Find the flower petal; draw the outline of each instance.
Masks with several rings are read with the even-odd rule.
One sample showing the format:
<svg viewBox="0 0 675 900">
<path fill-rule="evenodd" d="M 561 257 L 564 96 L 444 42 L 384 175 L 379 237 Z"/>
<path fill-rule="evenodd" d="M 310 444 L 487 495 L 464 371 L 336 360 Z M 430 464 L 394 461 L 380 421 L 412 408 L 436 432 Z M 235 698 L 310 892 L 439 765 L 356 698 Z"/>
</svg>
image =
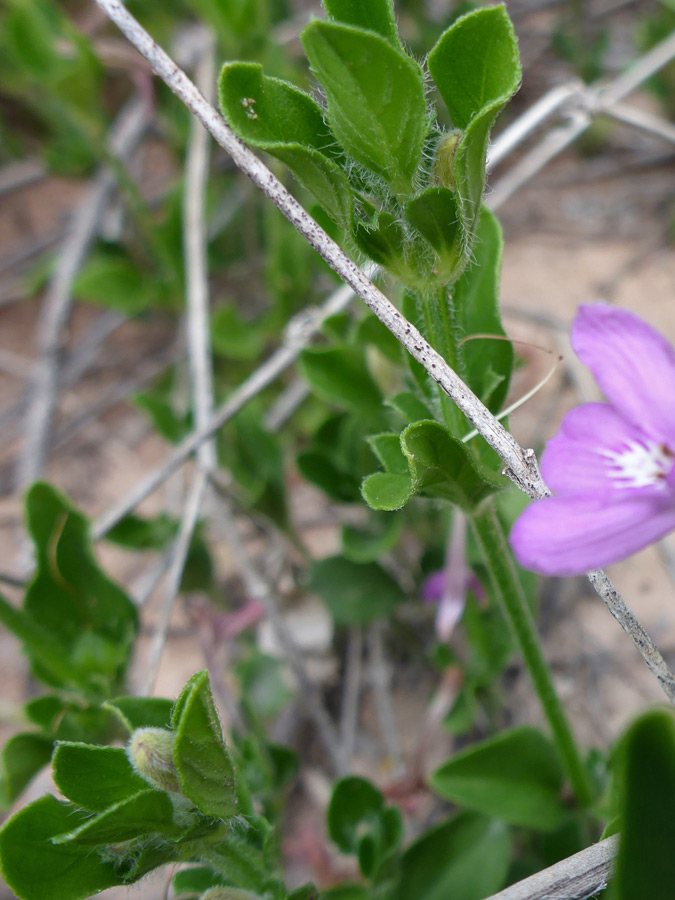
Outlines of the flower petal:
<svg viewBox="0 0 675 900">
<path fill-rule="evenodd" d="M 548 576 L 564 576 L 581 574 L 592 569 L 600 568 L 623 559 L 654 542 L 675 528 L 675 504 L 655 501 L 652 497 L 631 496 L 627 499 L 610 503 L 579 497 L 552 497 L 532 503 L 516 522 L 511 532 L 510 541 L 518 560 L 524 567 Z"/>
<path fill-rule="evenodd" d="M 572 346 L 578 356 L 591 370 L 598 384 L 612 405 L 630 422 L 641 428 L 650 436 L 660 440 L 675 440 L 675 350 L 662 335 L 633 313 L 603 304 L 581 305 L 572 329 Z"/>
<path fill-rule="evenodd" d="M 611 465 L 604 452 L 622 452 L 630 442 L 641 439 L 641 432 L 628 422 L 608 403 L 588 403 L 573 410 L 564 417 L 558 434 L 547 443 L 541 462 L 542 475 L 550 488 L 559 495 L 584 495 L 598 499 L 602 496 L 613 495 L 618 491 L 622 493 L 627 489 L 610 475 Z M 660 491 L 660 486 L 649 489 L 639 489 L 642 493 Z M 637 489 L 631 488 L 632 493 Z"/>
</svg>

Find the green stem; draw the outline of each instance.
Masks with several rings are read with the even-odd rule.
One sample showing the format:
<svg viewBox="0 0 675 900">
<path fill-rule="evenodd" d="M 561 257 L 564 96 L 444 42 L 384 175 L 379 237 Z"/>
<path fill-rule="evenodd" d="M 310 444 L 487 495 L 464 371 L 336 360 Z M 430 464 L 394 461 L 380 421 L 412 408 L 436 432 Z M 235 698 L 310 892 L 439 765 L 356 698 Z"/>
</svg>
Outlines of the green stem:
<svg viewBox="0 0 675 900">
<path fill-rule="evenodd" d="M 547 719 L 577 800 L 581 806 L 588 806 L 594 799 L 591 783 L 570 725 L 554 685 L 549 667 L 542 651 L 534 618 L 530 609 L 509 547 L 492 502 L 488 502 L 469 518 L 489 571 L 499 601 L 515 635 L 521 652 Z M 465 374 L 459 337 L 447 288 L 428 292 L 420 298 L 424 312 L 425 336 L 463 378 Z M 466 422 L 456 406 L 442 403 L 441 407 L 445 423 L 449 430 L 457 435 Z"/>
<path fill-rule="evenodd" d="M 529 606 L 501 525 L 498 519 L 492 503 L 483 506 L 471 519 L 473 530 L 488 566 L 495 591 L 504 612 L 514 632 L 523 657 L 562 758 L 563 763 L 578 802 L 582 806 L 588 806 L 593 800 L 593 792 L 588 773 L 583 763 L 573 732 L 555 688 L 549 667 L 543 654 L 534 618 Z"/>
<path fill-rule="evenodd" d="M 459 349 L 459 337 L 447 286 L 439 286 L 419 296 L 424 318 L 425 337 L 459 375 L 463 376 L 463 362 Z M 440 406 L 446 425 L 455 436 L 460 436 L 467 431 L 466 419 L 444 391 L 439 386 L 438 390 Z"/>
</svg>

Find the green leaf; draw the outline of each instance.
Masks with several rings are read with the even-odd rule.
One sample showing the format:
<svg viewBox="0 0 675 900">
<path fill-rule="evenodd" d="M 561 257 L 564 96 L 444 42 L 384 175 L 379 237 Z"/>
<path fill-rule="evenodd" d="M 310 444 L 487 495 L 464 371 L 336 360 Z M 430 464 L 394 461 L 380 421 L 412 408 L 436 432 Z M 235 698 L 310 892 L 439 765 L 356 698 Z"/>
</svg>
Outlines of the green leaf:
<svg viewBox="0 0 675 900">
<path fill-rule="evenodd" d="M 387 472 L 379 472 L 366 478 L 361 488 L 365 501 L 372 509 L 383 510 L 401 509 L 417 492 L 429 497 L 441 497 L 470 512 L 476 508 L 483 500 L 502 486 L 495 476 L 476 461 L 461 441 L 456 440 L 440 423 L 426 420 L 408 426 L 400 435 L 400 447 L 408 466 L 408 475 L 403 473 L 400 457 L 396 455 L 390 435 L 380 435 L 370 440 L 374 450 L 383 462 Z"/>
<path fill-rule="evenodd" d="M 191 415 L 178 413 L 169 399 L 156 391 L 137 392 L 133 397 L 133 404 L 147 415 L 156 430 L 168 441 L 175 444 L 181 441 L 189 432 L 191 424 Z"/>
<path fill-rule="evenodd" d="M 380 35 L 347 25 L 330 22 L 314 21 L 303 30 L 301 38 L 314 73 L 326 91 L 328 120 L 333 132 L 345 150 L 360 163 L 385 179 L 396 193 L 408 194 L 419 162 L 427 126 L 427 119 L 422 72 L 418 64 Z"/>
<path fill-rule="evenodd" d="M 364 834 L 369 830 L 377 827 L 384 803 L 381 793 L 370 782 L 356 776 L 350 776 L 336 783 L 327 812 L 327 822 L 330 837 L 343 853 L 356 854 Z"/>
<path fill-rule="evenodd" d="M 430 782 L 433 789 L 447 799 L 510 824 L 550 831 L 560 826 L 567 814 L 561 795 L 563 772 L 554 745 L 538 731 L 528 727 L 520 727 L 502 733 L 455 755 L 432 775 Z"/>
<path fill-rule="evenodd" d="M 417 277 L 414 267 L 409 264 L 406 258 L 406 235 L 398 219 L 389 212 L 382 211 L 370 222 L 366 224 L 355 222 L 352 227 L 352 236 L 359 249 L 378 265 L 386 268 L 400 279 L 406 282 L 410 281 L 414 283 Z"/>
<path fill-rule="evenodd" d="M 518 88 L 521 73 L 516 38 L 504 5 L 480 9 L 461 17 L 442 36 L 428 56 L 429 70 L 448 108 L 455 127 L 464 130 L 463 137 L 453 133 L 440 142 L 435 167 L 441 185 L 456 192 L 464 240 L 464 252 L 470 250 L 478 218 L 484 186 L 486 157 L 490 128 L 504 105 Z"/>
<path fill-rule="evenodd" d="M 400 448 L 407 462 L 408 474 L 403 473 L 400 457 L 396 454 L 390 434 L 370 439 L 373 448 L 387 469 L 387 473 L 377 473 L 366 478 L 362 486 L 363 495 L 370 508 L 378 510 L 392 510 L 400 508 L 418 492 L 427 496 L 444 498 L 470 512 L 476 508 L 484 499 L 503 486 L 488 469 L 479 465 L 462 442 L 456 440 L 441 424 L 434 421 L 422 420 L 409 425 L 400 435 Z"/>
<path fill-rule="evenodd" d="M 54 694 L 38 696 L 24 705 L 24 711 L 31 722 L 45 731 L 52 731 L 56 717 L 61 717 L 67 709 L 67 705 L 62 698 Z"/>
<path fill-rule="evenodd" d="M 49 484 L 35 483 L 26 496 L 27 525 L 36 547 L 36 573 L 26 593 L 24 604 L 25 615 L 35 624 L 34 634 L 37 641 L 39 628 L 51 636 L 52 654 L 48 654 L 45 647 L 28 649 L 33 665 L 50 670 L 49 683 L 63 683 L 53 664 L 54 649 L 61 653 L 65 646 L 66 667 L 81 673 L 78 678 L 80 685 L 108 691 L 120 680 L 125 670 L 138 625 L 136 608 L 121 588 L 106 577 L 96 564 L 90 548 L 87 519 L 75 510 Z"/>
<path fill-rule="evenodd" d="M 352 474 L 344 471 L 325 453 L 316 450 L 300 453 L 296 459 L 296 464 L 301 475 L 308 481 L 320 488 L 333 500 L 340 503 L 353 503 L 360 499 L 358 478 L 354 478 Z"/>
<path fill-rule="evenodd" d="M 10 806 L 39 771 L 49 763 L 52 754 L 54 741 L 49 737 L 33 733 L 19 733 L 10 738 L 2 748 L 0 783 L 0 806 L 6 808 Z"/>
<path fill-rule="evenodd" d="M 53 771 L 55 783 L 64 796 L 79 806 L 95 812 L 102 811 L 147 789 L 147 783 L 134 772 L 123 749 L 114 747 L 96 746 L 72 742 L 59 742 L 56 748 L 53 760 Z"/>
<path fill-rule="evenodd" d="M 415 494 L 415 486 L 410 475 L 397 474 L 386 472 L 379 472 L 367 477 L 364 481 L 361 489 L 363 498 L 369 507 L 375 511 L 393 511 L 403 508 Z"/>
<path fill-rule="evenodd" d="M 336 622 L 343 624 L 364 624 L 389 616 L 404 596 L 399 584 L 383 569 L 375 563 L 356 563 L 340 555 L 311 563 L 308 584 L 310 590 L 320 595 Z"/>
<path fill-rule="evenodd" d="M 33 619 L 9 603 L 0 594 L 0 622 L 19 639 L 34 665 L 39 666 L 40 672 L 47 676 L 48 683 L 78 687 L 85 679 L 85 675 L 69 661 L 67 647 L 45 629 L 41 628 Z"/>
<path fill-rule="evenodd" d="M 502 487 L 502 483 L 487 470 L 481 468 L 461 441 L 456 440 L 441 424 L 433 421 L 422 421 L 410 425 L 401 433 L 401 447 L 408 460 L 414 483 L 425 495 L 445 498 L 469 512 L 473 511 L 484 499 Z"/>
<path fill-rule="evenodd" d="M 395 474 L 404 475 L 408 475 L 408 462 L 401 448 L 400 435 L 393 433 L 382 433 L 384 434 L 374 435 L 368 438 L 368 442 L 386 472 Z"/>
<path fill-rule="evenodd" d="M 367 888 L 359 884 L 344 884 L 329 889 L 320 893 L 320 900 L 372 900 L 372 894 Z"/>
<path fill-rule="evenodd" d="M 177 896 L 183 894 L 200 895 L 209 888 L 222 884 L 222 879 L 215 874 L 212 870 L 204 867 L 196 867 L 182 870 L 175 875 L 172 880 L 173 893 Z"/>
<path fill-rule="evenodd" d="M 392 0 L 369 0 L 365 2 L 361 0 L 322 0 L 324 8 L 330 20 L 376 32 L 386 38 L 396 47 L 400 47 Z"/>
<path fill-rule="evenodd" d="M 174 726 L 176 734 L 174 746 L 174 762 L 181 787 L 185 795 L 205 814 L 220 818 L 232 818 L 237 812 L 234 769 L 223 739 L 220 725 L 210 689 L 208 673 L 204 671 L 196 675 L 188 684 L 177 701 L 174 710 Z"/>
<path fill-rule="evenodd" d="M 211 321 L 211 340 L 214 353 L 229 359 L 247 361 L 254 360 L 259 357 L 264 347 L 266 339 L 264 332 L 256 322 L 248 322 L 243 319 L 234 304 L 227 304 L 220 307 L 213 315 Z"/>
<path fill-rule="evenodd" d="M 345 175 L 337 163 L 335 140 L 324 120 L 322 111 L 312 98 L 288 82 L 266 76 L 258 63 L 236 62 L 224 66 L 219 79 L 219 100 L 224 116 L 237 135 L 246 142 L 282 160 L 336 222 L 345 226 L 351 217 L 351 190 Z"/>
<path fill-rule="evenodd" d="M 149 835 L 160 835 L 165 838 L 180 837 L 186 830 L 186 826 L 174 821 L 174 807 L 168 794 L 162 791 L 150 789 L 145 784 L 145 789 L 109 807 L 97 815 L 88 818 L 76 827 L 51 839 L 56 846 L 74 843 L 86 845 L 114 844 Z"/>
<path fill-rule="evenodd" d="M 433 418 L 429 407 L 414 394 L 407 392 L 402 392 L 386 400 L 386 405 L 396 410 L 405 419 L 408 424 L 420 420 L 424 420 Z"/>
<path fill-rule="evenodd" d="M 400 343 L 381 321 L 375 315 L 367 315 L 358 324 L 356 332 L 356 339 L 359 343 L 374 346 L 382 353 L 384 357 L 393 363 L 400 364 L 402 358 L 402 347 Z"/>
<path fill-rule="evenodd" d="M 47 885 L 49 900 L 82 900 L 108 887 L 122 883 L 123 879 L 117 874 L 114 863 L 102 859 L 88 847 L 75 844 L 59 845 L 53 843 L 53 838 L 85 822 L 90 816 L 69 803 L 61 803 L 49 794 L 20 810 L 6 823 L 0 832 L 0 861 L 3 877 L 21 900 L 44 900 Z"/>
<path fill-rule="evenodd" d="M 490 211 L 483 207 L 481 213 L 473 255 L 473 261 L 455 285 L 453 291 L 453 303 L 459 324 L 466 337 L 483 334 L 505 336 L 499 310 L 499 285 L 503 245 L 503 239 L 500 224 Z M 508 340 L 481 339 L 465 341 L 463 347 L 467 383 L 492 412 L 499 412 L 508 390 L 514 356 L 512 345 Z"/>
<path fill-rule="evenodd" d="M 505 6 L 501 5 L 476 10 L 458 19 L 445 31 L 428 56 L 428 68 L 450 114 L 454 127 L 465 130 L 475 116 L 489 106 L 503 105 L 518 88 L 521 74 L 516 37 Z"/>
<path fill-rule="evenodd" d="M 367 780 L 356 776 L 349 776 L 342 779 L 335 785 L 327 813 L 327 824 L 330 837 L 343 853 L 358 854 L 361 871 L 368 877 L 372 876 L 381 861 L 391 855 L 402 839 L 402 824 L 399 811 L 392 807 L 386 808 L 382 793 Z"/>
<path fill-rule="evenodd" d="M 315 885 L 309 883 L 293 891 L 288 895 L 287 900 L 318 900 L 319 896 L 319 892 Z"/>
<path fill-rule="evenodd" d="M 146 310 L 149 306 L 157 302 L 159 295 L 157 280 L 136 267 L 127 257 L 118 253 L 100 252 L 91 257 L 81 271 L 73 287 L 73 294 L 76 299 L 93 303 L 129 316 L 135 316 Z"/>
<path fill-rule="evenodd" d="M 135 550 L 152 550 L 163 549 L 176 535 L 178 528 L 178 521 L 163 513 L 153 518 L 145 518 L 132 514 L 127 515 L 105 534 L 105 539 L 122 547 Z"/>
<path fill-rule="evenodd" d="M 432 247 L 437 254 L 436 269 L 439 279 L 444 282 L 454 281 L 466 264 L 467 259 L 466 242 L 454 193 L 444 187 L 427 188 L 407 203 L 405 211 L 406 217 Z"/>
<path fill-rule="evenodd" d="M 337 405 L 342 408 L 377 416 L 381 414 L 382 397 L 379 389 L 369 372 L 362 353 L 350 346 L 306 348 L 300 356 L 300 370 L 302 375 L 316 394 L 324 399 Z"/>
<path fill-rule="evenodd" d="M 407 849 L 402 858 L 400 879 L 394 895 L 394 900 L 473 900 L 480 900 L 495 893 L 504 885 L 510 864 L 512 843 L 508 828 L 501 823 L 472 813 L 462 813 L 425 834 Z"/>
<path fill-rule="evenodd" d="M 675 856 L 673 852 L 675 837 L 675 719 L 669 710 L 655 710 L 640 717 L 630 728 L 623 739 L 620 750 L 621 790 L 621 837 L 613 887 L 611 896 L 617 900 L 671 900 L 675 881 Z"/>
<path fill-rule="evenodd" d="M 388 515 L 376 518 L 375 523 L 380 527 L 366 529 L 349 526 L 343 526 L 341 538 L 343 553 L 345 557 L 354 562 L 361 563 L 374 562 L 393 549 L 397 542 L 401 533 L 402 521 L 400 517 Z"/>
<path fill-rule="evenodd" d="M 279 659 L 256 650 L 252 650 L 246 657 L 238 661 L 235 668 L 236 674 L 241 686 L 241 695 L 246 698 L 246 703 L 259 715 L 264 718 L 277 714 L 286 706 L 293 696 L 293 692 L 283 677 L 282 664 Z"/>
<path fill-rule="evenodd" d="M 149 727 L 170 728 L 171 722 L 171 713 L 174 703 L 170 700 L 157 697 L 138 697 L 131 696 L 116 698 L 103 704 L 104 707 L 114 713 L 130 733 L 138 728 Z"/>
</svg>

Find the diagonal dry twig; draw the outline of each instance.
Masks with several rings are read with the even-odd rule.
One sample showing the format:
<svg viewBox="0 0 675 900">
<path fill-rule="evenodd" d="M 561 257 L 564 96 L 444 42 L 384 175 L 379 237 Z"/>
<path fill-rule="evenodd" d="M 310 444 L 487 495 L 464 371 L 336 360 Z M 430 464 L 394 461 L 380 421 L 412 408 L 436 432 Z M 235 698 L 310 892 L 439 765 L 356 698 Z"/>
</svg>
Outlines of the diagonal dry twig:
<svg viewBox="0 0 675 900">
<path fill-rule="evenodd" d="M 201 444 L 212 436 L 252 399 L 276 380 L 278 376 L 293 364 L 303 348 L 318 331 L 325 319 L 343 310 L 349 304 L 354 294 L 350 287 L 344 286 L 333 293 L 321 307 L 315 310 L 305 310 L 291 320 L 287 328 L 283 344 L 247 379 L 233 391 L 225 402 L 212 414 L 207 426 L 190 434 L 177 445 L 163 464 L 140 481 L 127 495 L 94 522 L 92 534 L 94 540 L 100 540 L 115 525 L 156 489 L 186 461 L 191 457 Z"/>
<path fill-rule="evenodd" d="M 606 887 L 612 871 L 613 861 L 618 848 L 618 836 L 613 836 L 593 845 L 570 857 L 493 895 L 485 900 L 585 900 L 594 896 Z"/>
</svg>

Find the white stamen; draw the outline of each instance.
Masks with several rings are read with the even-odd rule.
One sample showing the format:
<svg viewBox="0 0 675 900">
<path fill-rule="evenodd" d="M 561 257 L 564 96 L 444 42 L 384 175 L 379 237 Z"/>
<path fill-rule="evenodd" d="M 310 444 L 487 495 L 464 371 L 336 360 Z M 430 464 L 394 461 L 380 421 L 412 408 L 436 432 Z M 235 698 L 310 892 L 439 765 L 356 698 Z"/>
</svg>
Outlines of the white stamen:
<svg viewBox="0 0 675 900">
<path fill-rule="evenodd" d="M 606 450 L 598 450 L 598 453 L 610 461 L 609 477 L 619 482 L 618 486 L 637 488 L 663 483 L 673 466 L 674 460 L 674 453 L 662 443 L 634 441 L 626 442 L 625 449 L 620 451 Z"/>
</svg>

